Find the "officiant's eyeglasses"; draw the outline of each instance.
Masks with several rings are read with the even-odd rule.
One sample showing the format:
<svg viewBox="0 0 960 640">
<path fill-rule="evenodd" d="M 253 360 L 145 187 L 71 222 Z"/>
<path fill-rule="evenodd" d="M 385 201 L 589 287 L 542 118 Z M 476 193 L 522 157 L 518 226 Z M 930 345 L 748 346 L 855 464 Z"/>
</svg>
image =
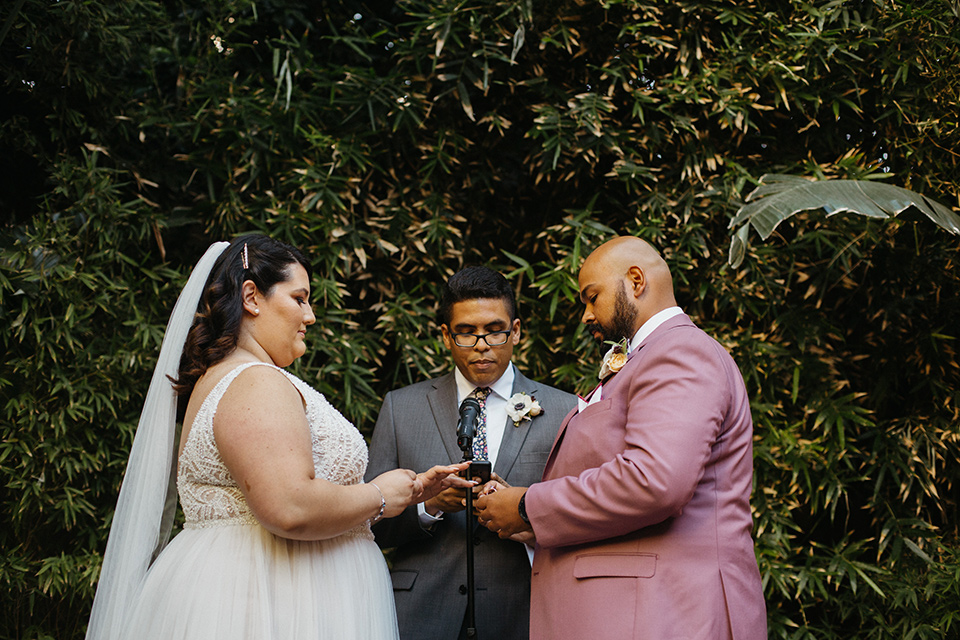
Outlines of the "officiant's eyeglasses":
<svg viewBox="0 0 960 640">
<path fill-rule="evenodd" d="M 452 334 L 454 342 L 457 346 L 468 348 L 474 347 L 481 338 L 491 347 L 500 346 L 506 343 L 512 330 L 491 332 L 486 334 L 456 333 Z"/>
</svg>

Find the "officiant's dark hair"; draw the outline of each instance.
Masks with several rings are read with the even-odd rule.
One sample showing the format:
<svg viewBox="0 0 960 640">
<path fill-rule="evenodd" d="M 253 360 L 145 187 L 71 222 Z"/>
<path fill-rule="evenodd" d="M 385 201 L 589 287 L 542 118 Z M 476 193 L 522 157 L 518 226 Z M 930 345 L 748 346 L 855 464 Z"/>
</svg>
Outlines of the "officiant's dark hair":
<svg viewBox="0 0 960 640">
<path fill-rule="evenodd" d="M 243 314 L 242 287 L 244 281 L 251 280 L 262 294 L 268 295 L 275 285 L 290 278 L 290 265 L 300 264 L 310 276 L 311 267 L 301 252 L 291 245 L 259 234 L 237 237 L 218 257 L 208 278 L 181 356 L 177 380 L 171 379 L 176 393 L 180 398 L 178 413 L 181 420 L 186 407 L 186 402 L 198 379 L 211 367 L 227 356 L 236 348 Z"/>
<path fill-rule="evenodd" d="M 439 324 L 449 324 L 452 307 L 455 303 L 466 300 L 479 299 L 502 299 L 506 306 L 511 322 L 517 318 L 517 307 L 514 293 L 507 280 L 502 274 L 483 266 L 471 266 L 463 269 L 453 275 L 446 283 L 443 288 L 438 314 Z"/>
</svg>

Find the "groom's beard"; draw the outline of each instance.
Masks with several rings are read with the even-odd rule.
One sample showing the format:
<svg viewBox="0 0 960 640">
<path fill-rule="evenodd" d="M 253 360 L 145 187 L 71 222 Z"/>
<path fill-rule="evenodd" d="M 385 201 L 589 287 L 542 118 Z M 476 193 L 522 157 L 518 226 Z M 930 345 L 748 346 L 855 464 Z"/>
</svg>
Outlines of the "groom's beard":
<svg viewBox="0 0 960 640">
<path fill-rule="evenodd" d="M 618 342 L 623 339 L 630 340 L 633 336 L 635 323 L 638 312 L 630 304 L 622 281 L 615 297 L 615 304 L 613 317 L 608 325 L 595 321 L 587 324 L 588 331 L 600 333 L 594 337 L 602 348 L 606 342 Z"/>
</svg>

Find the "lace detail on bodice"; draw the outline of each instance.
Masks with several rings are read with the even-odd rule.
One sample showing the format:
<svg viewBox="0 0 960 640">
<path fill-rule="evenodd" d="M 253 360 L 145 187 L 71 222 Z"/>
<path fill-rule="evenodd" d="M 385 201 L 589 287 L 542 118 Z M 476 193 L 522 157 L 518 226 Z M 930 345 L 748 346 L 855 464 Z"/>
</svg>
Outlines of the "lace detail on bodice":
<svg viewBox="0 0 960 640">
<path fill-rule="evenodd" d="M 221 457 L 214 438 L 213 421 L 220 400 L 233 380 L 246 368 L 257 365 L 272 366 L 266 363 L 246 363 L 235 368 L 222 378 L 204 400 L 194 420 L 179 460 L 177 481 L 179 494 L 186 521 L 184 527 L 189 529 L 240 524 L 256 524 L 256 519 Z M 300 379 L 274 366 L 288 378 L 304 398 L 306 415 L 311 434 L 313 460 L 316 476 L 341 485 L 362 483 L 368 460 L 366 443 L 359 431 L 334 408 L 322 395 Z M 346 534 L 374 539 L 368 522 L 349 530 Z"/>
</svg>

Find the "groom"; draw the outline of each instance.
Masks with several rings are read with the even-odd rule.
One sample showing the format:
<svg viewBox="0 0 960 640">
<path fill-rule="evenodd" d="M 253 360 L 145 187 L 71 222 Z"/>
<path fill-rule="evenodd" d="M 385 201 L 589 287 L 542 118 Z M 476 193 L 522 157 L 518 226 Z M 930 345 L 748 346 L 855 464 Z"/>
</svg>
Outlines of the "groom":
<svg viewBox="0 0 960 640">
<path fill-rule="evenodd" d="M 480 388 L 484 406 L 483 435 L 479 424 L 474 450 L 475 459 L 489 459 L 493 464 L 494 478 L 506 483 L 528 485 L 539 479 L 562 418 L 577 404 L 575 396 L 526 378 L 511 362 L 514 347 L 520 342 L 521 329 L 512 288 L 502 275 L 484 267 L 469 267 L 453 275 L 445 285 L 439 311 L 442 338 L 455 366 L 450 374 L 387 393 L 372 438 L 367 478 L 392 468 L 425 469 L 442 461 L 458 462 L 463 458 L 456 436 L 459 403 Z M 528 633 L 530 578 L 530 556 L 526 545 L 497 537 L 464 513 L 464 491 L 453 489 L 374 526 L 377 543 L 384 548 L 397 547 L 392 557 L 392 575 L 401 640 L 454 640 L 465 637 L 465 613 L 467 608 L 465 526 L 475 526 L 475 618 L 478 637 L 483 640 L 526 640 Z M 507 411 L 521 404 L 521 415 Z M 536 400 L 543 412 L 539 413 L 530 401 Z"/>
<path fill-rule="evenodd" d="M 562 425 L 540 484 L 498 490 L 477 500 L 480 522 L 503 536 L 534 533 L 536 540 L 531 603 L 531 639 L 553 640 L 599 637 L 616 640 L 657 640 L 670 637 L 703 640 L 764 640 L 766 636 L 765 604 L 751 536 L 752 426 L 749 402 L 739 369 L 721 345 L 695 326 L 676 305 L 668 266 L 651 246 L 636 237 L 619 237 L 604 244 L 586 259 L 579 274 L 580 296 L 585 308 L 582 320 L 596 339 L 624 345 L 603 359 L 602 383 Z"/>
</svg>

